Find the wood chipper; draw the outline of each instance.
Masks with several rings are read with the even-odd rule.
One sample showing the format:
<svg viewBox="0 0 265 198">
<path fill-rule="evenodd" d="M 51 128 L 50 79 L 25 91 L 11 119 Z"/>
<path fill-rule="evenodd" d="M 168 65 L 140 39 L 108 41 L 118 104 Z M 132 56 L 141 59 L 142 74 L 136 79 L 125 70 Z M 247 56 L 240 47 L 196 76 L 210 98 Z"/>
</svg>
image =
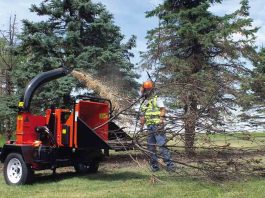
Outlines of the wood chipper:
<svg viewBox="0 0 265 198">
<path fill-rule="evenodd" d="M 112 112 L 111 101 L 105 99 L 86 96 L 76 96 L 72 105 L 72 109 L 58 108 L 53 106 L 45 111 L 45 115 L 33 115 L 30 110 L 31 100 L 36 89 L 46 82 L 59 78 L 68 74 L 68 70 L 62 67 L 57 69 L 42 73 L 38 75 L 30 81 L 18 106 L 18 110 L 16 131 L 16 140 L 7 142 L 0 150 L 0 159 L 4 166 L 4 177 L 7 184 L 14 185 L 24 184 L 30 182 L 33 176 L 34 171 L 38 170 L 51 169 L 55 172 L 58 167 L 74 166 L 75 170 L 80 173 L 93 173 L 97 172 L 100 162 L 110 149 L 117 150 L 126 150 L 132 148 L 132 138 L 113 122 L 109 121 Z"/>
</svg>

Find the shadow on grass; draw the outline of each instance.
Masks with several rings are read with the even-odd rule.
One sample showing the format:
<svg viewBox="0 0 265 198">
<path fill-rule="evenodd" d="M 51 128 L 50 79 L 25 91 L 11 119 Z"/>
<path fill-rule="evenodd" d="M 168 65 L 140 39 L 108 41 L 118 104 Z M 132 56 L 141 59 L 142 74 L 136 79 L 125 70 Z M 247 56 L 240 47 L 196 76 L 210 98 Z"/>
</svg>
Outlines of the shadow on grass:
<svg viewBox="0 0 265 198">
<path fill-rule="evenodd" d="M 94 174 L 80 174 L 73 172 L 68 172 L 58 173 L 54 175 L 52 174 L 36 174 L 31 184 L 42 184 L 47 183 L 58 182 L 63 180 L 75 178 L 79 178 L 88 180 L 93 181 L 97 180 L 100 181 L 121 181 L 135 179 L 147 179 L 148 175 L 143 174 L 134 172 L 126 171 L 122 172 L 101 172 Z"/>
<path fill-rule="evenodd" d="M 107 171 L 103 170 L 95 174 L 79 174 L 75 172 L 64 172 L 58 173 L 55 175 L 46 173 L 44 174 L 36 174 L 34 179 L 32 183 L 30 184 L 41 184 L 56 183 L 65 180 L 77 178 L 82 180 L 107 182 L 120 181 L 140 180 L 151 181 L 153 176 L 157 177 L 161 182 L 158 182 L 158 184 L 162 184 L 165 182 L 177 182 L 175 183 L 189 182 L 193 183 L 194 182 L 199 182 L 213 183 L 203 177 L 193 178 L 195 177 L 188 177 L 183 175 L 169 174 L 170 173 L 160 171 L 158 174 L 154 174 L 151 172 L 136 172 L 136 170 L 128 171 L 129 170 L 123 171 Z"/>
</svg>

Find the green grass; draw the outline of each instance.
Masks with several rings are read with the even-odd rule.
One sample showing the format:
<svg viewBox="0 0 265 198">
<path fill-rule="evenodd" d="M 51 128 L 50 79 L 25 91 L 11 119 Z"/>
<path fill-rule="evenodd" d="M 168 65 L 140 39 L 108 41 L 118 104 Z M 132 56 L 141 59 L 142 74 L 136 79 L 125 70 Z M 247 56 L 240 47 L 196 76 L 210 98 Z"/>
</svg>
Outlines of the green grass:
<svg viewBox="0 0 265 198">
<path fill-rule="evenodd" d="M 197 147 L 205 147 L 220 146 L 224 146 L 229 144 L 230 148 L 241 148 L 239 149 L 246 148 L 260 148 L 261 146 L 265 146 L 265 133 L 257 133 L 235 132 L 235 133 L 228 134 L 230 133 L 224 134 L 206 134 L 204 133 L 200 134 L 196 134 L 195 140 L 195 144 L 193 144 Z M 181 138 L 180 136 L 176 136 L 173 140 L 168 143 L 168 145 L 173 145 L 178 146 L 183 148 L 179 148 L 176 150 L 184 150 L 184 147 L 183 137 Z"/>
<path fill-rule="evenodd" d="M 2 147 L 5 143 L 5 139 L 0 133 L 0 147 Z"/>
<path fill-rule="evenodd" d="M 56 178 L 50 175 L 42 176 L 38 176 L 34 184 L 22 186 L 7 186 L 4 182 L 3 175 L 0 176 L 0 197 L 32 197 L 36 198 L 49 197 L 79 197 L 77 198 L 85 197 L 102 198 L 113 197 L 117 198 L 130 197 L 143 197 L 147 198 L 156 197 L 163 197 L 167 198 L 176 197 L 203 198 L 208 197 L 227 197 L 225 198 L 234 197 L 241 197 L 239 198 L 250 197 L 257 198 L 265 196 L 265 180 L 261 178 L 254 178 L 248 181 L 232 181 L 224 183 L 212 183 L 203 179 L 195 179 L 180 177 L 163 172 L 159 174 L 159 178 L 163 181 L 155 184 L 150 183 L 150 173 L 146 172 L 139 168 L 131 167 L 130 168 L 112 169 L 113 170 L 102 169 L 98 174 L 82 176 L 76 174 L 72 172 L 68 173 L 60 173 Z"/>
<path fill-rule="evenodd" d="M 76 197 L 80 198 L 84 197 L 99 198 L 116 197 L 114 198 L 133 197 L 155 198 L 158 197 L 169 198 L 173 197 L 204 198 L 213 198 L 217 197 L 222 198 L 261 198 L 265 197 L 265 178 L 259 177 L 253 177 L 246 180 L 226 181 L 214 183 L 204 178 L 193 178 L 189 176 L 170 175 L 165 172 L 159 172 L 158 175 L 161 182 L 154 184 L 151 181 L 151 174 L 145 169 L 135 167 L 133 163 L 119 167 L 121 163 L 117 162 L 116 164 L 105 164 L 100 170 L 98 174 L 88 175 L 76 175 L 71 168 L 68 172 L 59 173 L 56 177 L 51 175 L 51 170 L 44 173 L 37 173 L 37 176 L 33 184 L 22 186 L 9 186 L 5 184 L 0 164 L 0 197 L 32 197 L 36 198 L 57 197 Z M 218 134 L 217 135 L 208 136 L 215 141 L 223 143 L 228 138 Z M 245 140 L 232 140 L 232 144 L 246 145 Z M 254 134 L 255 138 L 260 138 L 262 141 L 265 137 L 264 134 Z M 5 142 L 0 136 L 0 144 Z M 244 137 L 240 133 L 236 136 Z"/>
</svg>

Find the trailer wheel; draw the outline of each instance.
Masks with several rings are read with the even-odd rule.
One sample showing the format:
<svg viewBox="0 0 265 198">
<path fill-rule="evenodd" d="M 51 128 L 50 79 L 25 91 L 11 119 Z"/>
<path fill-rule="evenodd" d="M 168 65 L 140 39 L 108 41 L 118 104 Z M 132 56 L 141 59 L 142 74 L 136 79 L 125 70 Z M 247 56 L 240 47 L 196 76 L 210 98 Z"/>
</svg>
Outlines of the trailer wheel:
<svg viewBox="0 0 265 198">
<path fill-rule="evenodd" d="M 74 167 L 77 173 L 85 174 L 92 173 L 96 173 L 98 170 L 99 166 L 99 162 L 94 162 L 86 163 L 79 162 L 75 163 Z"/>
<path fill-rule="evenodd" d="M 22 185 L 29 182 L 32 178 L 33 172 L 30 167 L 27 166 L 21 155 L 22 154 L 14 153 L 10 153 L 5 160 L 4 165 L 4 174 L 5 182 L 9 185 Z"/>
</svg>

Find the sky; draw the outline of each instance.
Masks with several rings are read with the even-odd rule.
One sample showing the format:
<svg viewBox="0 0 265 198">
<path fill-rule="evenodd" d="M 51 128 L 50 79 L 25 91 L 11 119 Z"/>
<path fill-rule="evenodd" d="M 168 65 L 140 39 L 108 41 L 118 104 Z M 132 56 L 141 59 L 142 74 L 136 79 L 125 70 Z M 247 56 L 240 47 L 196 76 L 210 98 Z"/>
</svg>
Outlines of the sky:
<svg viewBox="0 0 265 198">
<path fill-rule="evenodd" d="M 105 5 L 109 12 L 113 14 L 115 23 L 117 25 L 121 27 L 121 32 L 125 35 L 125 39 L 129 39 L 131 35 L 137 35 L 137 47 L 133 50 L 135 57 L 132 61 L 137 64 L 140 60 L 139 51 L 146 51 L 146 41 L 145 37 L 147 31 L 157 26 L 158 22 L 156 18 L 145 18 L 145 12 L 153 9 L 157 5 L 163 1 L 161 0 L 92 0 L 95 2 L 100 2 Z M 0 0 L 0 29 L 6 28 L 10 15 L 16 14 L 19 22 L 23 19 L 27 19 L 35 21 L 40 19 L 34 13 L 30 13 L 29 8 L 31 4 L 38 4 L 43 0 Z M 261 46 L 265 44 L 265 20 L 264 16 L 265 10 L 265 0 L 249 0 L 250 4 L 250 17 L 254 20 L 253 24 L 261 28 L 257 34 L 257 45 Z M 226 13 L 229 13 L 239 8 L 239 4 L 240 0 L 224 0 L 222 4 L 215 5 L 211 9 L 211 11 L 219 15 L 222 15 Z"/>
</svg>

